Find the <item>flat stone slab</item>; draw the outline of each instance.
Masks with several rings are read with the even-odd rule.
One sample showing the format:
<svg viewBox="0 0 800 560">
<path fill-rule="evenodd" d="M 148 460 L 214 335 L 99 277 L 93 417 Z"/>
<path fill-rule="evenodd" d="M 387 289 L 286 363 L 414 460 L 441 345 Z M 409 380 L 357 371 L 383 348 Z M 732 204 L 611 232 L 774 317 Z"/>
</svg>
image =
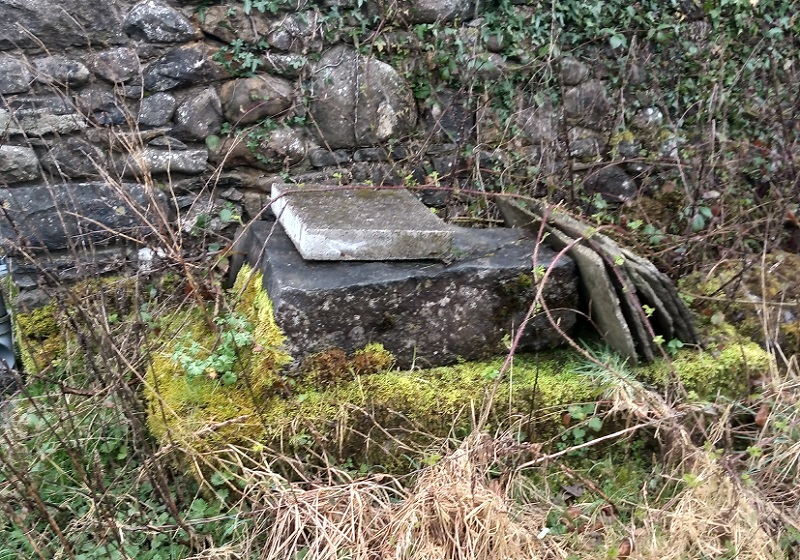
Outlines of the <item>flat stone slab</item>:
<svg viewBox="0 0 800 560">
<path fill-rule="evenodd" d="M 307 260 L 344 261 L 442 259 L 450 255 L 454 233 L 411 193 L 404 189 L 383 189 L 327 187 L 318 185 L 300 186 L 285 184 L 273 186 L 272 195 L 274 201 L 272 209 L 302 257 Z M 284 193 L 304 188 L 307 192 Z"/>
<path fill-rule="evenodd" d="M 429 261 L 339 262 L 308 261 L 303 259 L 279 224 L 268 222 L 253 222 L 236 246 L 247 260 L 264 272 L 264 285 L 273 303 L 276 320 L 287 336 L 287 348 L 298 364 L 307 356 L 334 348 L 350 353 L 376 341 L 394 354 L 400 367 L 445 365 L 464 359 L 477 359 L 507 351 L 507 343 L 521 323 L 537 291 L 533 281 L 535 239 L 522 229 L 492 229 L 452 228 L 454 260 L 450 263 Z M 578 308 L 578 277 L 574 261 L 565 255 L 558 258 L 552 249 L 539 246 L 536 266 L 551 268 L 542 294 L 552 317 L 564 332 L 569 332 L 576 320 L 574 310 Z M 560 345 L 562 339 L 545 314 L 540 311 L 528 325 L 520 349 L 533 350 Z"/>
</svg>

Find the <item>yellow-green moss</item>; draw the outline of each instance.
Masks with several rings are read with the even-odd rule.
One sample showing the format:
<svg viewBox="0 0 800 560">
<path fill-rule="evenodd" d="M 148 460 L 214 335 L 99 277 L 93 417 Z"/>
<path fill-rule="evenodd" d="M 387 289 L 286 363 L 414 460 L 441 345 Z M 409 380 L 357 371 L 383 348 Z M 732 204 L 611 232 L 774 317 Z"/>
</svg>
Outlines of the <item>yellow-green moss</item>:
<svg viewBox="0 0 800 560">
<path fill-rule="evenodd" d="M 257 403 L 264 402 L 274 393 L 282 391 L 282 380 L 276 372 L 292 359 L 283 349 L 284 336 L 275 322 L 271 303 L 262 287 L 262 277 L 244 265 L 231 292 L 238 300 L 232 308 L 252 325 L 252 345 L 239 349 L 237 363 L 233 365 L 239 381 L 227 387 L 212 375 L 190 378 L 173 357 L 176 346 L 188 339 L 197 343 L 209 353 L 214 351 L 218 333 L 210 328 L 201 309 L 179 312 L 164 321 L 162 328 L 162 339 L 172 341 L 154 355 L 148 374 L 145 395 L 148 406 L 148 423 L 153 434 L 164 441 L 179 439 L 206 445 L 218 440 L 222 445 L 234 443 L 242 444 L 263 440 L 264 424 L 261 420 Z M 195 359 L 203 359 L 205 355 L 198 355 Z"/>
<path fill-rule="evenodd" d="M 659 361 L 641 369 L 640 376 L 647 380 L 660 384 L 665 382 L 673 368 L 687 391 L 695 393 L 699 399 L 712 400 L 719 395 L 735 398 L 745 395 L 749 387 L 749 380 L 768 369 L 772 358 L 766 351 L 753 341 L 742 337 L 729 325 L 723 324 L 713 329 L 713 334 L 705 330 L 707 345 L 706 349 L 682 349 L 671 359 L 672 364 Z"/>
<path fill-rule="evenodd" d="M 13 314 L 15 325 L 15 331 L 21 359 L 25 371 L 32 372 L 38 372 L 49 366 L 55 361 L 62 358 L 66 349 L 66 339 L 59 324 L 55 302 L 26 312 L 18 312 Z"/>
</svg>

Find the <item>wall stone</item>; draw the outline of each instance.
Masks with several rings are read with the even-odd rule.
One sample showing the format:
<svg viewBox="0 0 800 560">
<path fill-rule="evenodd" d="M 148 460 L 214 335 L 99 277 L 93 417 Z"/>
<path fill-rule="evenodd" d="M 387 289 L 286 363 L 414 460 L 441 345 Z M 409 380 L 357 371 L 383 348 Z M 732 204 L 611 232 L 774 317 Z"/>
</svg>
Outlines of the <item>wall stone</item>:
<svg viewBox="0 0 800 560">
<path fill-rule="evenodd" d="M 62 232 L 50 216 L 62 202 L 78 214 L 97 211 L 109 228 L 134 228 L 111 198 L 121 185 L 143 197 L 142 184 L 160 184 L 182 191 L 201 191 L 212 179 L 221 191 L 235 193 L 246 217 L 258 215 L 270 182 L 364 182 L 468 184 L 474 173 L 510 177 L 512 165 L 544 173 L 563 173 L 569 159 L 580 160 L 588 171 L 574 178 L 585 190 L 619 202 L 636 195 L 638 186 L 632 162 L 600 171 L 593 166 L 611 151 L 635 157 L 643 148 L 669 155 L 683 142 L 681 135 L 664 135 L 665 118 L 652 100 L 637 100 L 641 109 L 630 121 L 633 136 L 610 146 L 612 101 L 618 97 L 600 63 L 576 56 L 553 60 L 553 81 L 561 88 L 555 96 L 518 79 L 502 100 L 494 87 L 478 87 L 530 73 L 532 53 L 508 56 L 503 35 L 485 37 L 480 5 L 471 0 L 366 0 L 361 7 L 353 0 L 296 1 L 272 11 L 255 6 L 246 14 L 240 2 L 207 6 L 203 0 L 0 0 L 0 63 L 0 187 L 21 218 L 31 220 L 22 233 L 37 245 L 60 251 L 80 237 L 78 221 Z M 436 190 L 420 195 L 427 203 L 445 208 L 449 194 Z M 528 18 L 536 15 L 537 5 L 520 5 L 513 9 Z M 420 72 L 445 76 L 449 79 L 428 82 L 419 79 Z M 647 69 L 640 65 L 635 71 L 637 83 L 647 83 Z M 99 232 L 90 229 L 89 239 L 106 242 Z M 10 225 L 0 226 L 0 235 L 12 235 Z M 442 49 L 457 47 L 453 57 Z M 79 208 L 68 206 L 73 195 Z"/>
</svg>

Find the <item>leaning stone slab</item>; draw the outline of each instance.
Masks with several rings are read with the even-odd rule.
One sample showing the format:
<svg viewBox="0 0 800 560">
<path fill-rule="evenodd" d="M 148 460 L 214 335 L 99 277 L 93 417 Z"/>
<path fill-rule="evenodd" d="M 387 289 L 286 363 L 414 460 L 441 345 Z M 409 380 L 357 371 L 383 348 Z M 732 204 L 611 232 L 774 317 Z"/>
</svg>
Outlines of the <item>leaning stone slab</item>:
<svg viewBox="0 0 800 560">
<path fill-rule="evenodd" d="M 303 259 L 278 223 L 266 221 L 252 223 L 237 245 L 248 261 L 262 270 L 266 289 L 272 301 L 276 320 L 287 336 L 287 349 L 298 363 L 305 357 L 334 348 L 352 352 L 376 341 L 394 354 L 400 367 L 445 365 L 464 359 L 474 359 L 507 351 L 506 342 L 519 326 L 533 301 L 537 288 L 532 276 L 535 239 L 522 229 L 488 229 L 453 228 L 456 259 L 451 264 L 428 261 L 334 262 L 307 261 Z M 568 256 L 556 257 L 556 253 L 545 247 L 539 247 L 537 264 L 551 269 L 542 296 L 560 330 L 568 333 L 575 323 L 575 313 L 578 303 L 578 285 L 575 264 Z M 559 345 L 563 340 L 545 314 L 540 312 L 530 321 L 522 340 L 522 349 L 540 349 Z"/>
<path fill-rule="evenodd" d="M 453 231 L 434 215 L 412 194 L 404 189 L 384 189 L 327 187 L 315 185 L 300 188 L 296 185 L 277 184 L 272 187 L 273 211 L 300 253 L 306 260 L 384 260 L 441 259 L 450 256 L 453 237 Z"/>
<path fill-rule="evenodd" d="M 622 312 L 620 301 L 602 259 L 595 252 L 584 246 L 577 240 L 555 228 L 545 225 L 549 243 L 558 250 L 565 250 L 575 259 L 581 280 L 581 285 L 589 305 L 591 314 L 590 318 L 607 344 L 622 356 L 636 360 L 636 347 L 630 329 Z M 495 202 L 508 226 L 537 229 L 541 226 L 541 218 L 514 202 L 499 197 Z"/>
<path fill-rule="evenodd" d="M 0 244 L 8 254 L 20 248 L 57 250 L 77 246 L 88 246 L 93 243 L 105 243 L 132 237 L 139 238 L 153 233 L 151 224 L 158 224 L 158 215 L 170 216 L 164 193 L 136 184 L 111 185 L 103 182 L 71 183 L 56 186 L 38 185 L 0 189 L 0 202 L 4 209 L 0 217 Z"/>
</svg>

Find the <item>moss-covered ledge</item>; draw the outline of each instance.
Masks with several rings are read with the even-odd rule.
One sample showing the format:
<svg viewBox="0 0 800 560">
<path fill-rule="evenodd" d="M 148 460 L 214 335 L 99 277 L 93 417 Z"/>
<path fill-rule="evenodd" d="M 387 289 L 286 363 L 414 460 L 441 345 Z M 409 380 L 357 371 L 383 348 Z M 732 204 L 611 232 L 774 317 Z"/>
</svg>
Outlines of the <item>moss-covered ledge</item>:
<svg viewBox="0 0 800 560">
<path fill-rule="evenodd" d="M 145 392 L 150 429 L 164 444 L 177 441 L 200 449 L 217 450 L 232 444 L 258 449 L 269 447 L 300 455 L 321 453 L 330 458 L 400 466 L 398 458 L 407 447 L 420 449 L 437 438 L 470 432 L 476 411 L 482 407 L 502 365 L 502 358 L 430 369 L 403 371 L 391 368 L 391 357 L 377 344 L 349 356 L 337 349 L 314 356 L 294 377 L 281 373 L 280 367 L 291 359 L 281 351 L 281 334 L 271 314 L 270 302 L 261 286 L 261 276 L 244 267 L 231 294 L 241 294 L 233 310 L 245 317 L 253 334 L 251 343 L 237 349 L 236 382 L 225 385 L 213 371 L 191 377 L 175 356 L 177 342 L 158 353 L 152 363 Z M 552 436 L 560 427 L 561 416 L 570 404 L 597 400 L 603 390 L 596 378 L 584 374 L 586 359 L 570 349 L 531 355 L 517 355 L 493 400 L 492 422 L 505 425 L 517 418 L 526 422 L 527 437 L 542 439 Z M 733 398 L 747 393 L 749 373 L 769 367 L 770 356 L 750 340 L 739 338 L 731 327 L 705 325 L 707 348 L 682 348 L 669 360 L 630 369 L 640 379 L 660 385 L 675 371 L 693 398 L 714 399 L 719 393 Z M 211 333 L 200 314 L 194 311 L 174 317 L 174 329 L 163 329 L 164 335 L 178 341 L 187 336 L 211 352 L 219 333 Z"/>
</svg>

